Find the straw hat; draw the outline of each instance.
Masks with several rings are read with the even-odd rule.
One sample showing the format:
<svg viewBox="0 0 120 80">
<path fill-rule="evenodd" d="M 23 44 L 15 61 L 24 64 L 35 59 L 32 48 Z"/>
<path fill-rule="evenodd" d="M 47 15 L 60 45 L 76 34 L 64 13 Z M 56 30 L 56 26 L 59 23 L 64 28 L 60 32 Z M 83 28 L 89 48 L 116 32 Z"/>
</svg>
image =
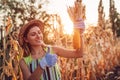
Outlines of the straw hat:
<svg viewBox="0 0 120 80">
<path fill-rule="evenodd" d="M 21 47 L 23 47 L 24 41 L 24 37 L 27 32 L 28 34 L 29 29 L 33 27 L 34 26 L 38 26 L 43 33 L 44 25 L 40 20 L 32 20 L 30 21 L 22 27 L 21 28 L 18 36 L 18 40 Z"/>
</svg>

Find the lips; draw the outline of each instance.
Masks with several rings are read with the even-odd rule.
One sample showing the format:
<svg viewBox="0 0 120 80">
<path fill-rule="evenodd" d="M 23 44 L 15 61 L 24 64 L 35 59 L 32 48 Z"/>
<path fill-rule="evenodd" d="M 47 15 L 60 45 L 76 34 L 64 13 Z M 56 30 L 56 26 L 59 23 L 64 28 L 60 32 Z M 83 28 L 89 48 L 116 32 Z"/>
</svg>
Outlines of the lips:
<svg viewBox="0 0 120 80">
<path fill-rule="evenodd" d="M 41 40 L 37 40 L 35 41 L 41 43 L 43 41 Z"/>
</svg>

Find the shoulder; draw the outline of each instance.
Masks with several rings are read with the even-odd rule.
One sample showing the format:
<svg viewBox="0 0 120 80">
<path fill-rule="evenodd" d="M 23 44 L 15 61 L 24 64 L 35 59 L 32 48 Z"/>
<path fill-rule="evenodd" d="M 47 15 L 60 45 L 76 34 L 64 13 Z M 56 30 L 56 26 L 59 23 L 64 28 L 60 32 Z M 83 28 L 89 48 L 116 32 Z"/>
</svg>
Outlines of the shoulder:
<svg viewBox="0 0 120 80">
<path fill-rule="evenodd" d="M 25 61 L 24 59 L 21 59 L 19 62 L 20 67 L 22 71 L 24 71 L 28 70 L 28 66 Z"/>
<path fill-rule="evenodd" d="M 31 56 L 27 56 L 29 57 L 23 57 L 19 62 L 20 65 L 25 64 L 29 64 L 32 60 Z"/>
<path fill-rule="evenodd" d="M 23 58 L 19 61 L 22 62 L 24 61 L 25 64 L 29 65 L 32 61 L 33 60 L 30 54 L 29 56 L 25 57 L 21 57 Z"/>
</svg>

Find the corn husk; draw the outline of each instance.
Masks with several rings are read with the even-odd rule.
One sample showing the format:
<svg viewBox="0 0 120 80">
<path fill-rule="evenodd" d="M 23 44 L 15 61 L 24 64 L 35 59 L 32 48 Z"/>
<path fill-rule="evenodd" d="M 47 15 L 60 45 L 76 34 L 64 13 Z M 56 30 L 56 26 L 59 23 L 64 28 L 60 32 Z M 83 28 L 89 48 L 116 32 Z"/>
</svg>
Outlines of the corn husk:
<svg viewBox="0 0 120 80">
<path fill-rule="evenodd" d="M 68 9 L 68 13 L 70 17 L 73 22 L 73 23 L 80 18 L 83 18 L 83 8 L 85 7 L 83 7 L 81 2 L 79 1 L 75 1 L 74 6 L 72 7 L 68 7 L 67 11 Z M 80 39 L 81 35 L 80 37 L 81 34 L 79 28 L 75 28 L 75 27 L 74 25 L 74 29 L 73 42 L 73 48 L 77 49 L 80 48 L 81 48 L 81 39 L 80 41 L 81 37 Z"/>
<path fill-rule="evenodd" d="M 75 1 L 74 6 L 70 7 L 67 8 L 67 13 L 68 11 L 69 16 L 74 23 L 75 21 L 76 20 L 80 18 L 84 19 L 85 17 L 84 18 L 85 12 L 85 7 L 81 4 L 83 3 L 79 1 Z"/>
<path fill-rule="evenodd" d="M 74 30 L 73 41 L 73 46 L 76 50 L 77 49 L 81 47 L 81 41 L 80 36 L 81 38 L 80 34 L 79 29 L 75 28 Z"/>
</svg>

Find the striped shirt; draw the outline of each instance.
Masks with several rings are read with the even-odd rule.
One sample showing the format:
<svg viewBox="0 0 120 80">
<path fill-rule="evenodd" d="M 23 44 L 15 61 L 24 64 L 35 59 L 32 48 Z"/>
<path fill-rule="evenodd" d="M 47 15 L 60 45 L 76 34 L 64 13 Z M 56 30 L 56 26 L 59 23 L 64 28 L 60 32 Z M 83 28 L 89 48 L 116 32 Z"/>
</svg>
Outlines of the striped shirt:
<svg viewBox="0 0 120 80">
<path fill-rule="evenodd" d="M 61 77 L 59 67 L 57 64 L 54 66 L 49 68 L 47 67 L 45 68 L 43 73 L 40 78 L 40 80 L 61 80 L 61 79 L 60 75 Z M 29 68 L 31 73 L 35 71 L 34 70 L 38 67 L 36 66 L 39 66 L 40 59 L 37 59 L 35 60 L 31 58 L 33 57 L 29 56 L 28 57 L 24 57 L 24 59 Z M 50 47 L 47 49 L 48 52 L 52 54 L 52 51 Z"/>
</svg>

